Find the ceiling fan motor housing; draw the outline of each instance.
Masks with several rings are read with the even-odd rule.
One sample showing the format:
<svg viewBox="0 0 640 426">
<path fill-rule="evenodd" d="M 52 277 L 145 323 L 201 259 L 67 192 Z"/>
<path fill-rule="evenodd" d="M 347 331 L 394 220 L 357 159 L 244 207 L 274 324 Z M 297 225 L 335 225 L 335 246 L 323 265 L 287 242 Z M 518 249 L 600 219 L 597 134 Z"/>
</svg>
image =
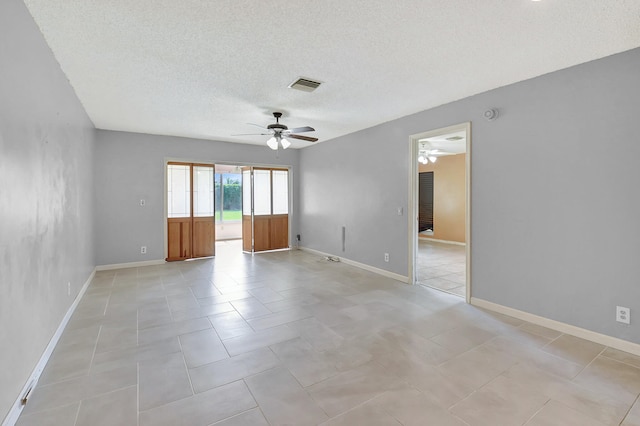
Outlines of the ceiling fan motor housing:
<svg viewBox="0 0 640 426">
<path fill-rule="evenodd" d="M 270 129 L 283 131 L 288 129 L 288 127 L 287 126 L 282 124 L 277 123 L 275 124 L 271 124 L 267 126 L 267 129 Z"/>
<path fill-rule="evenodd" d="M 289 128 L 285 125 L 279 123 L 279 119 L 282 115 L 282 113 L 280 112 L 273 112 L 273 116 L 276 118 L 276 122 L 277 123 L 268 125 L 267 128 L 273 130 L 281 132 L 288 129 Z"/>
</svg>

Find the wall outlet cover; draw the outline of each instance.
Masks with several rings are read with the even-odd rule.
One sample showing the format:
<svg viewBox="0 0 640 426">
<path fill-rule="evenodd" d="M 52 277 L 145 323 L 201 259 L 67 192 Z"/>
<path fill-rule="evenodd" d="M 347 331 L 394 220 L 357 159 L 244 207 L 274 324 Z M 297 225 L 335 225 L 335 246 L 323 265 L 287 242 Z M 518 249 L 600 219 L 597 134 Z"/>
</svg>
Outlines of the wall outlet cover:
<svg viewBox="0 0 640 426">
<path fill-rule="evenodd" d="M 626 324 L 630 324 L 630 308 L 622 307 L 617 305 L 616 310 L 616 321 L 622 323 Z"/>
</svg>

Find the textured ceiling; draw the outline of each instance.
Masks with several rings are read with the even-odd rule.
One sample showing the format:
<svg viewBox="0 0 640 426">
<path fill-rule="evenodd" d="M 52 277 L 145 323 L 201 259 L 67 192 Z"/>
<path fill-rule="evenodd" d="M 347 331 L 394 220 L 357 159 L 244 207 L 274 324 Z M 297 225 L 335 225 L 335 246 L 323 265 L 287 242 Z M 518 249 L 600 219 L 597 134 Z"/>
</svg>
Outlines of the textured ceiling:
<svg viewBox="0 0 640 426">
<path fill-rule="evenodd" d="M 96 128 L 263 144 L 266 137 L 234 137 L 230 135 L 259 130 L 245 123 L 272 124 L 271 111 L 284 111 L 282 122 L 290 127 L 311 126 L 318 131 L 304 134 L 323 141 L 494 88 L 640 46 L 640 0 L 409 0 L 401 1 L 359 0 L 293 1 L 271 0 L 24 0 Z M 300 76 L 324 82 L 313 94 L 286 88 Z M 294 141 L 294 147 L 309 146 L 308 142 Z"/>
</svg>

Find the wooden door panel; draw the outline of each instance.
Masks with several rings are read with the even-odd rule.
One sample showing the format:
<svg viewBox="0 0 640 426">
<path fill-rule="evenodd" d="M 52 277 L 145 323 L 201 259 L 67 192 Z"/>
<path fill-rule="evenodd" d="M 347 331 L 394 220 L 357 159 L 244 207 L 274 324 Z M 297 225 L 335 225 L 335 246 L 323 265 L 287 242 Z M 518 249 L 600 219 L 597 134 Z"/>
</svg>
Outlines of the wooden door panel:
<svg viewBox="0 0 640 426">
<path fill-rule="evenodd" d="M 269 234 L 270 232 L 270 248 L 271 250 L 288 248 L 289 243 L 288 228 L 288 215 L 275 215 L 271 216 Z"/>
<path fill-rule="evenodd" d="M 215 226 L 214 217 L 197 217 L 193 218 L 193 257 L 204 257 L 213 256 L 215 253 L 215 238 L 214 234 L 215 230 Z"/>
<path fill-rule="evenodd" d="M 270 250 L 270 216 L 254 216 L 253 231 L 254 229 L 254 251 L 261 251 Z"/>
<path fill-rule="evenodd" d="M 168 221 L 168 254 L 167 261 L 182 260 L 191 257 L 191 218 L 170 218 Z"/>
<path fill-rule="evenodd" d="M 247 215 L 242 217 L 242 233 L 243 247 L 243 251 L 247 252 L 251 252 L 252 248 L 252 237 L 251 216 Z"/>
</svg>

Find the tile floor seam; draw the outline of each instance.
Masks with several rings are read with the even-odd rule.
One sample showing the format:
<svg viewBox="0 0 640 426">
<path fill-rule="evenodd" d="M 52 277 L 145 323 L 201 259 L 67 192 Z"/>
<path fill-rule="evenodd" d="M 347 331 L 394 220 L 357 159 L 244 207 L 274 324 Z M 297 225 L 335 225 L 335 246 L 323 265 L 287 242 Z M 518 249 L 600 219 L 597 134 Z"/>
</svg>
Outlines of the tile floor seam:
<svg viewBox="0 0 640 426">
<path fill-rule="evenodd" d="M 571 379 L 571 380 L 572 383 L 576 383 L 573 381 L 581 374 L 590 366 L 596 361 L 598 357 L 600 357 L 603 352 L 607 349 L 606 345 L 605 348 L 597 355 L 586 365 Z M 612 361 L 617 361 L 615 360 L 614 360 Z"/>
<path fill-rule="evenodd" d="M 211 327 L 216 335 L 220 341 L 222 345 L 222 346 L 227 354 L 228 358 L 226 359 L 232 358 L 232 357 L 227 348 L 224 344 L 222 339 L 215 327 L 211 321 L 210 317 L 208 316 L 207 315 L 207 319 L 211 325 Z M 215 362 L 217 361 L 212 361 Z M 212 363 L 207 363 L 210 364 Z M 208 364 L 203 364 L 206 365 Z"/>
<path fill-rule="evenodd" d="M 560 335 L 556 337 L 551 339 L 548 343 L 539 348 L 541 350 L 546 347 L 550 345 L 562 337 L 566 335 L 567 334 L 564 333 L 561 333 Z M 569 335 L 567 335 L 567 336 L 571 336 Z"/>
<path fill-rule="evenodd" d="M 256 407 L 253 407 L 243 411 L 224 418 L 217 420 L 212 423 L 208 423 L 207 426 L 214 426 L 219 423 L 238 417 L 255 409 L 259 408 L 257 404 Z"/>
<path fill-rule="evenodd" d="M 474 426 L 472 425 L 461 418 L 454 413 L 451 412 L 450 409 L 445 409 L 448 413 L 463 424 L 467 426 Z"/>
<path fill-rule="evenodd" d="M 267 422 L 267 423 L 271 424 L 271 423 L 262 410 L 258 401 L 256 398 L 254 393 L 249 385 L 246 380 L 246 379 L 261 373 L 258 373 L 251 375 L 238 380 L 239 382 L 241 379 L 256 405 L 251 409 L 256 408 L 258 408 L 263 416 Z M 273 368 L 264 371 L 269 371 L 279 367 L 273 367 Z"/>
<path fill-rule="evenodd" d="M 638 404 L 640 400 L 640 393 L 636 398 L 620 421 L 619 425 L 622 425 L 625 421 L 631 411 L 635 405 L 636 404 Z"/>
<path fill-rule="evenodd" d="M 191 396 L 197 395 L 196 394 L 192 381 L 191 376 L 189 373 L 189 368 L 186 362 L 182 345 L 182 342 L 179 335 L 178 337 L 178 344 L 180 347 L 180 352 L 182 359 L 183 365 L 184 365 L 187 378 L 191 391 Z"/>
<path fill-rule="evenodd" d="M 326 412 L 328 418 L 325 422 L 330 421 L 345 415 L 356 410 L 356 409 L 360 408 L 365 405 L 388 392 L 389 391 L 385 391 L 372 397 L 366 400 L 361 402 L 345 411 L 339 413 L 332 417 Z M 402 425 L 402 423 L 392 415 L 387 412 L 389 415 L 395 419 Z M 385 412 L 387 411 L 383 409 Z"/>
<path fill-rule="evenodd" d="M 601 353 L 597 356 L 605 358 L 609 360 L 614 361 L 621 364 L 640 370 L 640 366 L 628 363 L 621 360 L 616 359 L 608 356 L 603 353 Z M 610 347 L 606 347 L 604 353 L 606 350 L 606 349 L 610 349 Z"/>
<path fill-rule="evenodd" d="M 521 424 L 524 426 L 525 426 L 537 415 L 544 409 L 544 407 L 553 399 L 549 398 L 548 398 L 543 405 L 530 416 L 526 421 Z"/>
<path fill-rule="evenodd" d="M 82 405 L 82 401 L 80 401 L 76 410 L 76 413 L 73 426 L 77 426 L 77 423 L 79 419 L 79 416 Z"/>
</svg>

